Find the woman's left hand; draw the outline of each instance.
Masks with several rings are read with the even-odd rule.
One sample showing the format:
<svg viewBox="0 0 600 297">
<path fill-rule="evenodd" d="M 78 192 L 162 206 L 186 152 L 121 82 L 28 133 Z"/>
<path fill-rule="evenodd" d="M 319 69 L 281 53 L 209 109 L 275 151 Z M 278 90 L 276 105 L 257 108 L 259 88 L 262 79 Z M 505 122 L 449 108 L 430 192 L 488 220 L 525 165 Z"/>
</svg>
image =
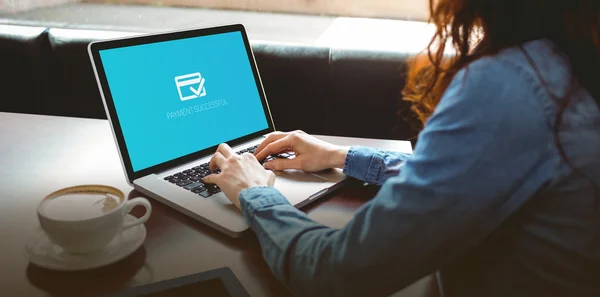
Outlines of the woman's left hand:
<svg viewBox="0 0 600 297">
<path fill-rule="evenodd" d="M 203 179 L 205 183 L 218 185 L 226 196 L 231 200 L 233 204 L 240 208 L 239 195 L 243 190 L 254 187 L 265 186 L 273 186 L 275 182 L 275 174 L 271 171 L 265 170 L 261 164 L 257 160 L 253 154 L 247 153 L 240 155 L 233 151 L 231 147 L 226 144 L 221 144 L 212 158 L 210 162 L 210 169 L 214 171 L 218 168 L 221 170 L 221 174 L 211 174 Z"/>
</svg>

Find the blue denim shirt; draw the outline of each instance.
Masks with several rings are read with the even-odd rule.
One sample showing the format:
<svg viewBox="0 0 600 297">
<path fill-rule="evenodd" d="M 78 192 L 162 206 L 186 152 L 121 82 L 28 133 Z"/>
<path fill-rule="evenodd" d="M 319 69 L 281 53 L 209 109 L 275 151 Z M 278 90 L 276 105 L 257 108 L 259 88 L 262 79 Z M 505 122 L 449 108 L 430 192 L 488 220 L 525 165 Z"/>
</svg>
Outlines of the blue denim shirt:
<svg viewBox="0 0 600 297">
<path fill-rule="evenodd" d="M 343 171 L 349 176 L 382 186 L 375 198 L 360 208 L 353 219 L 343 229 L 333 229 L 317 223 L 291 205 L 275 188 L 253 188 L 243 191 L 240 196 L 244 217 L 259 239 L 265 259 L 276 277 L 298 296 L 388 296 L 425 276 L 436 272 L 445 296 L 473 297 L 540 296 L 600 296 L 600 206 L 596 207 L 597 191 L 592 182 L 600 185 L 600 112 L 593 98 L 583 89 L 574 88 L 572 103 L 565 112 L 559 136 L 572 168 L 562 159 L 553 134 L 554 122 L 560 100 L 568 91 L 571 80 L 567 60 L 548 40 L 537 40 L 523 46 L 535 64 L 535 68 L 520 48 L 507 49 L 496 55 L 478 60 L 457 74 L 421 134 L 413 154 L 409 156 L 360 147 L 351 147 Z M 387 169 L 399 166 L 399 172 Z"/>
</svg>

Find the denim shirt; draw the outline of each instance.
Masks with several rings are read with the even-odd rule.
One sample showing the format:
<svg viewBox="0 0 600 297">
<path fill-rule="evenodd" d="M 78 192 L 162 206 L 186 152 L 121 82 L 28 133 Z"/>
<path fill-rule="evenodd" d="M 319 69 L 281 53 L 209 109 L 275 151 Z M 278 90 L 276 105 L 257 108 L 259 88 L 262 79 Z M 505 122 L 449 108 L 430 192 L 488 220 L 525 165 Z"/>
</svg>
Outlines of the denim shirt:
<svg viewBox="0 0 600 297">
<path fill-rule="evenodd" d="M 597 186 L 600 182 L 600 114 L 597 104 L 588 92 L 578 87 L 572 91 L 572 103 L 564 112 L 559 138 L 570 165 L 562 158 L 553 133 L 557 111 L 572 82 L 567 60 L 549 40 L 537 40 L 475 61 L 457 74 L 421 133 L 413 154 L 405 155 L 361 147 L 350 147 L 344 167 L 346 175 L 381 186 L 378 195 L 359 209 L 352 220 L 343 229 L 333 229 L 315 222 L 294 207 L 275 188 L 263 187 L 247 189 L 240 194 L 243 216 L 258 237 L 264 257 L 275 276 L 297 296 L 388 296 L 427 275 L 436 274 L 444 296 L 475 297 L 504 296 L 600 296 L 600 206 Z"/>
</svg>

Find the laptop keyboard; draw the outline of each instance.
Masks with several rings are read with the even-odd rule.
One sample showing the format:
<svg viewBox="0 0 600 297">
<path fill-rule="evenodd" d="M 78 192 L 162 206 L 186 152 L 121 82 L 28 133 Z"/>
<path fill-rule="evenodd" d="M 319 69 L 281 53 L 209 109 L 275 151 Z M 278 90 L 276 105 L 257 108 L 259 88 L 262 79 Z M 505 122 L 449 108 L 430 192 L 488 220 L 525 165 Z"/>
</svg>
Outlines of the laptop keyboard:
<svg viewBox="0 0 600 297">
<path fill-rule="evenodd" d="M 209 163 L 205 163 L 198 166 L 177 173 L 164 178 L 164 180 L 190 191 L 202 197 L 207 198 L 222 191 L 220 188 L 214 184 L 207 184 L 202 181 L 203 178 L 211 174 L 220 174 L 220 169 L 213 171 L 210 170 Z M 278 158 L 288 158 L 293 156 L 293 152 L 292 154 L 281 154 L 274 156 L 268 156 L 262 163 Z M 247 152 L 254 153 L 258 145 L 236 152 L 238 154 L 242 154 Z"/>
</svg>

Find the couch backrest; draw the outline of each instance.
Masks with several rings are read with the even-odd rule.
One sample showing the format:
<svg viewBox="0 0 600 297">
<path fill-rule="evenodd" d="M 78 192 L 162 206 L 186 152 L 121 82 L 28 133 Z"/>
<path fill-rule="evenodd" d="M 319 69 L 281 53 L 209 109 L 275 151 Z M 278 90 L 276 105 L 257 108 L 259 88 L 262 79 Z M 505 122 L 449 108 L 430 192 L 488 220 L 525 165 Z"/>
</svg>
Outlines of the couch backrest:
<svg viewBox="0 0 600 297">
<path fill-rule="evenodd" d="M 348 49 L 259 42 L 251 41 L 260 74 L 277 129 L 284 131 L 301 129 L 309 133 L 346 136 L 392 139 L 408 139 L 416 134 L 410 122 L 397 124 L 397 110 L 408 110 L 408 105 L 399 100 L 403 86 L 408 53 L 359 51 Z M 0 25 L 0 71 L 3 91 L 0 100 L 0 111 L 95 118 L 102 119 L 106 117 L 87 51 L 87 45 L 94 40 L 138 34 L 134 32 L 120 32 Z"/>
<path fill-rule="evenodd" d="M 45 71 L 47 58 L 45 55 L 49 52 L 46 48 L 48 44 L 46 31 L 46 27 L 32 27 L 0 25 L 0 84 L 1 88 L 0 97 L 0 111 L 13 112 L 43 113 L 42 99 L 46 94 L 48 84 Z"/>
</svg>

